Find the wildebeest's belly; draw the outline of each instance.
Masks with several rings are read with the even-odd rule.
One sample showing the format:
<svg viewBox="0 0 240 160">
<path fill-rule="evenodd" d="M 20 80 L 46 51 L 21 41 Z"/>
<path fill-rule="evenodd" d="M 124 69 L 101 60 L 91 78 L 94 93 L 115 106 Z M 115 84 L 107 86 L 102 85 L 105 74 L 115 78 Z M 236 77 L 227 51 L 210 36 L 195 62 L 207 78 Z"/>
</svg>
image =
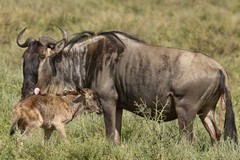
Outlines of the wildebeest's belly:
<svg viewBox="0 0 240 160">
<path fill-rule="evenodd" d="M 145 116 L 151 119 L 157 120 L 160 121 L 169 121 L 173 120 L 177 118 L 176 112 L 174 107 L 174 103 L 172 101 L 171 95 L 165 95 L 160 98 L 159 95 L 155 94 L 157 95 L 151 97 L 147 96 L 148 97 L 143 97 L 139 96 L 139 97 L 132 96 L 128 97 L 124 100 L 121 103 L 121 100 L 119 101 L 118 106 L 119 107 L 126 110 L 134 113 L 140 116 Z"/>
</svg>

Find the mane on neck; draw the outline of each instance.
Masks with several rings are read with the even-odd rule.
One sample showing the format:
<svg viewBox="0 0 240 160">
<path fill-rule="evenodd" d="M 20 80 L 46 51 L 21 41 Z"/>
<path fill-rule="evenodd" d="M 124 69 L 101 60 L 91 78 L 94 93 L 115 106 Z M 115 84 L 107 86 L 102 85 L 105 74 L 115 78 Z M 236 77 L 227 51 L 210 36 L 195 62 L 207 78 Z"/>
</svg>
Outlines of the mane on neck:
<svg viewBox="0 0 240 160">
<path fill-rule="evenodd" d="M 93 59 L 89 57 L 87 62 L 87 56 L 88 48 L 80 46 L 86 46 L 90 44 L 98 43 L 103 38 L 106 43 L 103 45 L 97 45 L 101 48 L 96 49 L 94 56 L 99 56 L 96 53 L 100 51 L 102 46 L 103 48 L 105 45 L 112 45 L 107 49 L 109 49 L 109 53 L 117 51 L 118 54 L 122 53 L 125 49 L 126 45 L 125 45 L 123 40 L 119 35 L 123 36 L 139 43 L 144 43 L 143 41 L 136 38 L 126 33 L 115 31 L 105 32 L 101 32 L 97 34 L 93 32 L 89 31 L 85 31 L 75 35 L 73 38 L 68 41 L 65 48 L 59 53 L 55 55 L 52 55 L 50 65 L 52 69 L 51 79 L 52 87 L 54 88 L 56 84 L 60 84 L 58 90 L 65 89 L 65 87 L 69 88 L 77 86 L 84 87 L 88 86 L 90 83 L 86 78 L 86 71 L 90 67 L 85 65 L 90 64 L 89 60 Z M 99 63 L 95 64 L 91 63 L 91 65 L 100 65 Z M 88 74 L 88 79 L 91 76 L 93 76 Z M 76 48 L 75 46 L 76 43 Z"/>
<path fill-rule="evenodd" d="M 119 34 L 123 36 L 139 43 L 145 43 L 144 41 L 139 39 L 136 37 L 131 35 L 124 32 L 116 31 L 103 32 L 99 32 L 98 34 L 93 33 L 95 32 L 89 31 L 85 31 L 75 34 L 75 36 L 67 42 L 66 46 L 69 46 L 69 51 L 72 48 L 74 44 L 84 42 L 90 39 L 94 39 L 95 37 L 102 36 L 108 39 L 111 43 L 115 44 L 118 48 L 120 48 L 124 49 L 125 47 L 125 45 L 123 41 L 119 38 L 117 34 Z"/>
</svg>

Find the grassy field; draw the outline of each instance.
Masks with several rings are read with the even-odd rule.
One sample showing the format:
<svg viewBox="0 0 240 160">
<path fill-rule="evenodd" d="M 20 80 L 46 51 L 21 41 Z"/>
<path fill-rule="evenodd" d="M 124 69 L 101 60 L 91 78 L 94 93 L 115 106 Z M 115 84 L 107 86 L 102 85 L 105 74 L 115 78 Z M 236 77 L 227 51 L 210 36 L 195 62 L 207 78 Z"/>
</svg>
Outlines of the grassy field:
<svg viewBox="0 0 240 160">
<path fill-rule="evenodd" d="M 160 124 L 156 122 L 125 112 L 123 117 L 122 144 L 118 146 L 113 146 L 106 140 L 103 117 L 93 114 L 84 116 L 66 126 L 69 144 L 62 143 L 58 135 L 54 134 L 49 145 L 43 146 L 43 132 L 39 131 L 26 141 L 24 147 L 16 147 L 14 142 L 19 134 L 9 138 L 10 118 L 12 109 L 14 105 L 20 98 L 22 79 L 22 62 L 21 57 L 24 49 L 17 47 L 15 40 L 17 35 L 24 27 L 29 26 L 24 38 L 31 36 L 37 38 L 43 35 L 48 35 L 60 40 L 61 35 L 55 24 L 62 26 L 70 35 L 86 30 L 91 30 L 95 32 L 115 30 L 123 31 L 134 35 L 151 44 L 173 47 L 202 52 L 217 60 L 227 71 L 229 75 L 238 132 L 240 132 L 240 30 L 240 0 L 190 0 L 186 1 L 172 0 L 151 0 L 147 1 L 131 0 L 104 0 L 100 1 L 92 0 L 51 0 L 34 1 L 26 0 L 0 0 L 0 98 L 0 159 L 27 159 L 32 160 L 39 159 L 87 159 L 118 160 L 139 159 L 143 160 L 166 159 L 240 159 L 240 146 L 221 140 L 219 144 L 213 147 L 210 146 L 210 139 L 198 117 L 194 124 L 194 134 L 195 142 L 192 146 L 180 138 L 178 131 L 177 121 Z M 215 116 L 219 122 L 218 115 Z"/>
</svg>

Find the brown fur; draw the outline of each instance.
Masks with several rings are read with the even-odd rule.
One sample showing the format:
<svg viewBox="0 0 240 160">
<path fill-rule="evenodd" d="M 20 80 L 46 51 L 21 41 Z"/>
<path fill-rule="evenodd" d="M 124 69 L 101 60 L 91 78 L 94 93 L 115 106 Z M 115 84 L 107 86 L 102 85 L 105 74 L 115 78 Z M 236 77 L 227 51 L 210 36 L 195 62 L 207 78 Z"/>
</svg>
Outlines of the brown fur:
<svg viewBox="0 0 240 160">
<path fill-rule="evenodd" d="M 85 110 L 87 110 L 91 112 L 95 112 L 100 113 L 101 111 L 100 104 L 95 94 L 92 90 L 88 89 L 83 89 L 83 93 L 79 94 L 72 93 L 71 91 L 60 96 L 61 95 L 46 94 L 48 95 L 36 95 L 30 96 L 24 99 L 20 100 L 14 108 L 12 114 L 12 125 L 10 131 L 10 135 L 14 134 L 17 127 L 21 132 L 21 137 L 17 140 L 17 144 L 19 140 L 25 138 L 35 129 L 40 127 L 44 129 L 44 137 L 47 142 L 50 138 L 53 130 L 57 130 L 60 135 L 63 139 L 66 139 L 66 134 L 64 126 L 66 124 L 79 115 Z"/>
</svg>

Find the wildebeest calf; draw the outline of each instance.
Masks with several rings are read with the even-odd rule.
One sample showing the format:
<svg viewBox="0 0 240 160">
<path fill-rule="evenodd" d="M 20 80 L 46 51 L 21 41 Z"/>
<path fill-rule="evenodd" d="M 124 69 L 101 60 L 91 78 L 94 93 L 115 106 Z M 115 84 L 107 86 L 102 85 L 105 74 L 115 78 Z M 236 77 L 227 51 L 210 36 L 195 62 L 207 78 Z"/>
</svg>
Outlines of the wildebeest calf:
<svg viewBox="0 0 240 160">
<path fill-rule="evenodd" d="M 62 138 L 66 141 L 66 134 L 64 126 L 66 124 L 79 115 L 85 110 L 92 112 L 100 113 L 102 112 L 100 103 L 95 93 L 91 89 L 84 88 L 79 92 L 71 91 L 67 91 L 62 95 L 55 95 L 51 94 L 43 95 L 33 95 L 23 99 L 19 101 L 13 110 L 12 115 L 12 125 L 10 129 L 10 135 L 13 135 L 15 133 L 17 126 L 21 133 L 21 137 L 17 139 L 17 144 L 20 139 L 25 138 L 35 129 L 40 127 L 44 129 L 44 137 L 45 141 L 49 140 L 53 131 L 53 130 L 57 130 Z"/>
</svg>

